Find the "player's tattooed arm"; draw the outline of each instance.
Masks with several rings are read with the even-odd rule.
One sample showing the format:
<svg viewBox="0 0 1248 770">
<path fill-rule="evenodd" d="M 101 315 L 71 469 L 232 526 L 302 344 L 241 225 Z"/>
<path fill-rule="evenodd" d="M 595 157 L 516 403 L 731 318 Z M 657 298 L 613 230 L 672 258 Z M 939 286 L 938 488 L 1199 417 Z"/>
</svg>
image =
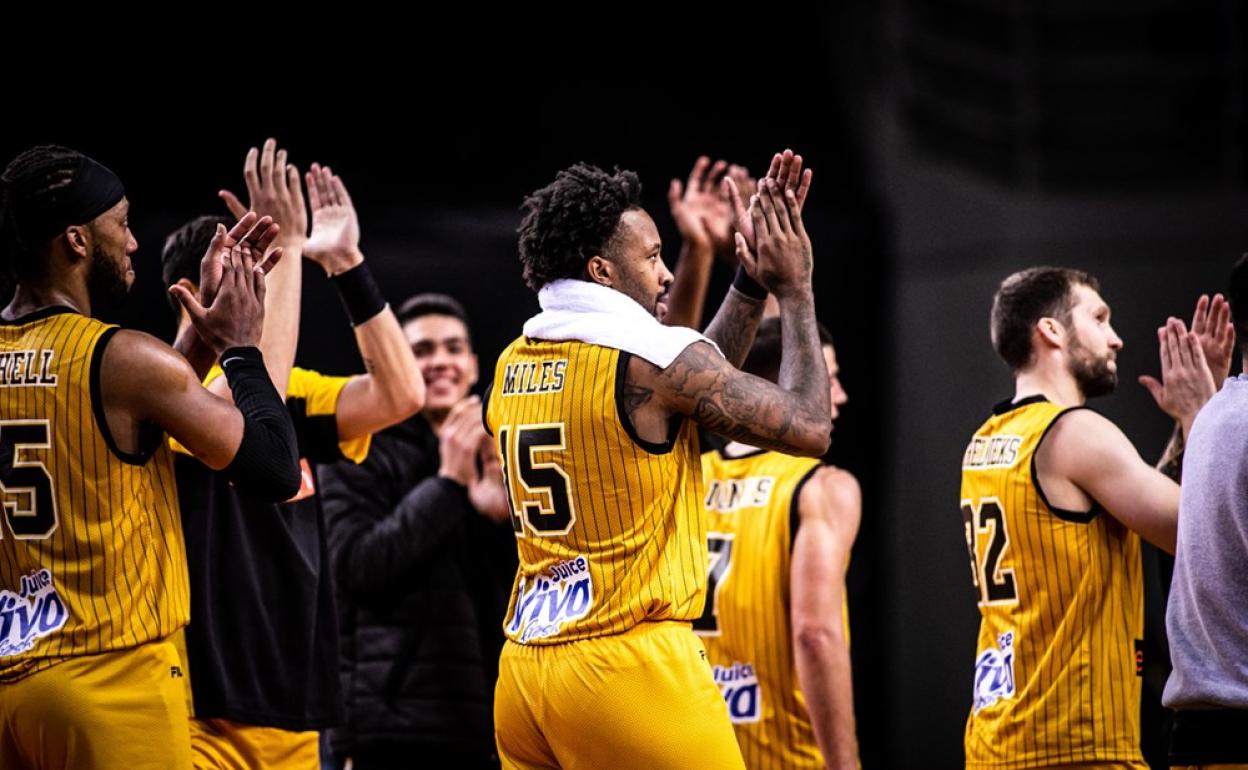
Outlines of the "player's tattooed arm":
<svg viewBox="0 0 1248 770">
<path fill-rule="evenodd" d="M 744 373 L 732 366 L 706 343 L 694 343 L 664 370 L 640 358 L 631 358 L 624 397 L 626 407 L 637 425 L 643 410 L 659 404 L 670 413 L 680 413 L 693 419 L 711 432 L 755 446 L 801 455 L 818 456 L 826 452 L 830 439 L 830 414 L 826 406 L 820 410 L 818 399 L 811 392 L 811 378 L 805 378 L 796 390 L 787 390 L 766 380 Z M 825 378 L 823 390 L 827 391 L 826 368 L 820 366 Z"/>
<path fill-rule="evenodd" d="M 1170 439 L 1157 466 L 1157 470 L 1169 478 L 1177 482 L 1181 482 L 1182 461 L 1185 449 L 1185 442 L 1183 434 L 1182 425 L 1176 423 Z"/>
<path fill-rule="evenodd" d="M 706 337 L 715 342 L 727 360 L 734 366 L 741 367 L 752 345 L 758 327 L 763 315 L 764 301 L 751 298 L 731 288 L 706 331 Z"/>
</svg>

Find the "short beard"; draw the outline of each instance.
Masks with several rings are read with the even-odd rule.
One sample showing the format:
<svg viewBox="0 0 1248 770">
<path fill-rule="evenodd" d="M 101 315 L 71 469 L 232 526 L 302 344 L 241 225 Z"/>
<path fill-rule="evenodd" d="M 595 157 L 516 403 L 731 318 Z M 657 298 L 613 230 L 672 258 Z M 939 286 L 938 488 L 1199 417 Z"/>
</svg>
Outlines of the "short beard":
<svg viewBox="0 0 1248 770">
<path fill-rule="evenodd" d="M 1069 369 L 1085 397 L 1089 399 L 1111 394 L 1116 387 L 1118 377 L 1116 372 L 1110 369 L 1108 356 L 1097 359 L 1081 344 L 1076 341 L 1071 347 Z"/>
<path fill-rule="evenodd" d="M 87 278 L 87 286 L 92 316 L 107 315 L 119 311 L 124 304 L 129 292 L 126 277 L 118 265 L 105 254 L 97 244 L 92 253 Z"/>
</svg>

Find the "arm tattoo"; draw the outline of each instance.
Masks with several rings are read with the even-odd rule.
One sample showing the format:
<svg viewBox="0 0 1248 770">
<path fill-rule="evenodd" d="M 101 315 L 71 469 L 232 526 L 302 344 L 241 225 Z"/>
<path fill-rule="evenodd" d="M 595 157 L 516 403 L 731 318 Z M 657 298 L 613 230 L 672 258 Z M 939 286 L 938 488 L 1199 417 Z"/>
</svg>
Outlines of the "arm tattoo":
<svg viewBox="0 0 1248 770">
<path fill-rule="evenodd" d="M 782 357 L 778 383 L 783 390 L 796 394 L 821 415 L 831 415 L 830 383 L 818 333 L 814 310 L 813 295 L 801 301 L 781 304 L 781 318 Z"/>
<path fill-rule="evenodd" d="M 730 289 L 714 318 L 708 326 L 705 333 L 706 337 L 716 343 L 727 360 L 735 367 L 741 367 L 751 347 L 760 321 L 765 303 L 748 297 L 734 289 Z"/>
<path fill-rule="evenodd" d="M 1180 425 L 1176 424 L 1175 428 L 1158 464 L 1156 469 L 1164 475 L 1177 482 L 1181 482 L 1182 463 L 1185 449 L 1185 442 Z"/>
<path fill-rule="evenodd" d="M 766 380 L 742 373 L 728 366 L 705 345 L 692 345 L 665 370 L 656 370 L 664 392 L 665 399 L 707 429 L 724 437 L 756 446 L 788 452 L 799 451 L 810 453 L 812 447 L 825 447 L 829 434 L 829 410 L 810 405 L 816 401 L 810 394 L 786 391 Z"/>
<path fill-rule="evenodd" d="M 650 401 L 654 390 L 631 382 L 625 382 L 622 394 L 623 403 L 627 414 L 634 425 L 637 423 L 636 414 L 642 407 Z"/>
</svg>

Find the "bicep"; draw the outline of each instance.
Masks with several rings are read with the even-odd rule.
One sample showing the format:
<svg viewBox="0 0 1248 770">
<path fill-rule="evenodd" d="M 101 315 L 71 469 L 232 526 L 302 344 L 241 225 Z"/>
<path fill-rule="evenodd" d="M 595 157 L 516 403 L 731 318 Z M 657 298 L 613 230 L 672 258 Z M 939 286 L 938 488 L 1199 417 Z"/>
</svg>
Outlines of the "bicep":
<svg viewBox="0 0 1248 770">
<path fill-rule="evenodd" d="M 1061 458 L 1059 468 L 1113 517 L 1154 544 L 1172 553 L 1176 534 L 1180 487 L 1144 461 L 1124 434 L 1108 420 L 1097 415 L 1075 421 L 1059 434 L 1051 456 Z"/>
<path fill-rule="evenodd" d="M 214 469 L 225 467 L 232 460 L 242 438 L 243 426 L 242 416 L 232 403 L 215 396 L 202 386 L 189 364 L 171 348 L 156 340 L 136 335 L 129 335 L 109 346 L 105 353 L 101 373 L 107 403 L 126 410 L 135 420 L 157 424 L 200 460 Z M 134 372 L 144 372 L 143 378 L 133 376 Z"/>
<path fill-rule="evenodd" d="M 385 414 L 381 393 L 371 375 L 359 375 L 350 378 L 338 395 L 335 416 L 339 440 L 346 441 L 363 437 L 386 427 L 393 422 L 382 419 L 379 415 Z"/>
<path fill-rule="evenodd" d="M 810 625 L 824 626 L 830 630 L 841 628 L 844 594 L 844 581 L 850 550 L 857 531 L 860 514 L 860 493 L 852 477 L 826 467 L 802 489 L 799 499 L 800 524 L 793 545 L 791 561 L 791 607 L 794 630 Z"/>
</svg>

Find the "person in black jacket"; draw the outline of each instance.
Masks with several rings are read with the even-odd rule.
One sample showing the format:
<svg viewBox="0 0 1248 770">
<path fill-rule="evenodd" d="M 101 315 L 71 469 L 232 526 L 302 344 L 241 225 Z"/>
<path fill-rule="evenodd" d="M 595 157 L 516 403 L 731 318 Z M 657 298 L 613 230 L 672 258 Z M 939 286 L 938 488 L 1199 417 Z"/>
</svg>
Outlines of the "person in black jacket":
<svg viewBox="0 0 1248 770">
<path fill-rule="evenodd" d="M 492 724 L 492 699 L 502 638 L 501 624 L 516 566 L 516 553 L 498 459 L 483 426 L 480 398 L 467 395 L 478 377 L 464 309 L 449 296 L 428 294 L 408 299 L 398 314 L 426 382 L 426 406 L 420 414 L 375 436 L 369 458 L 361 465 L 341 463 L 320 469 L 333 572 L 339 597 L 343 688 L 347 711 L 345 724 L 331 733 L 330 741 L 338 767 L 351 757 L 355 770 L 396 767 L 498 767 Z"/>
</svg>

